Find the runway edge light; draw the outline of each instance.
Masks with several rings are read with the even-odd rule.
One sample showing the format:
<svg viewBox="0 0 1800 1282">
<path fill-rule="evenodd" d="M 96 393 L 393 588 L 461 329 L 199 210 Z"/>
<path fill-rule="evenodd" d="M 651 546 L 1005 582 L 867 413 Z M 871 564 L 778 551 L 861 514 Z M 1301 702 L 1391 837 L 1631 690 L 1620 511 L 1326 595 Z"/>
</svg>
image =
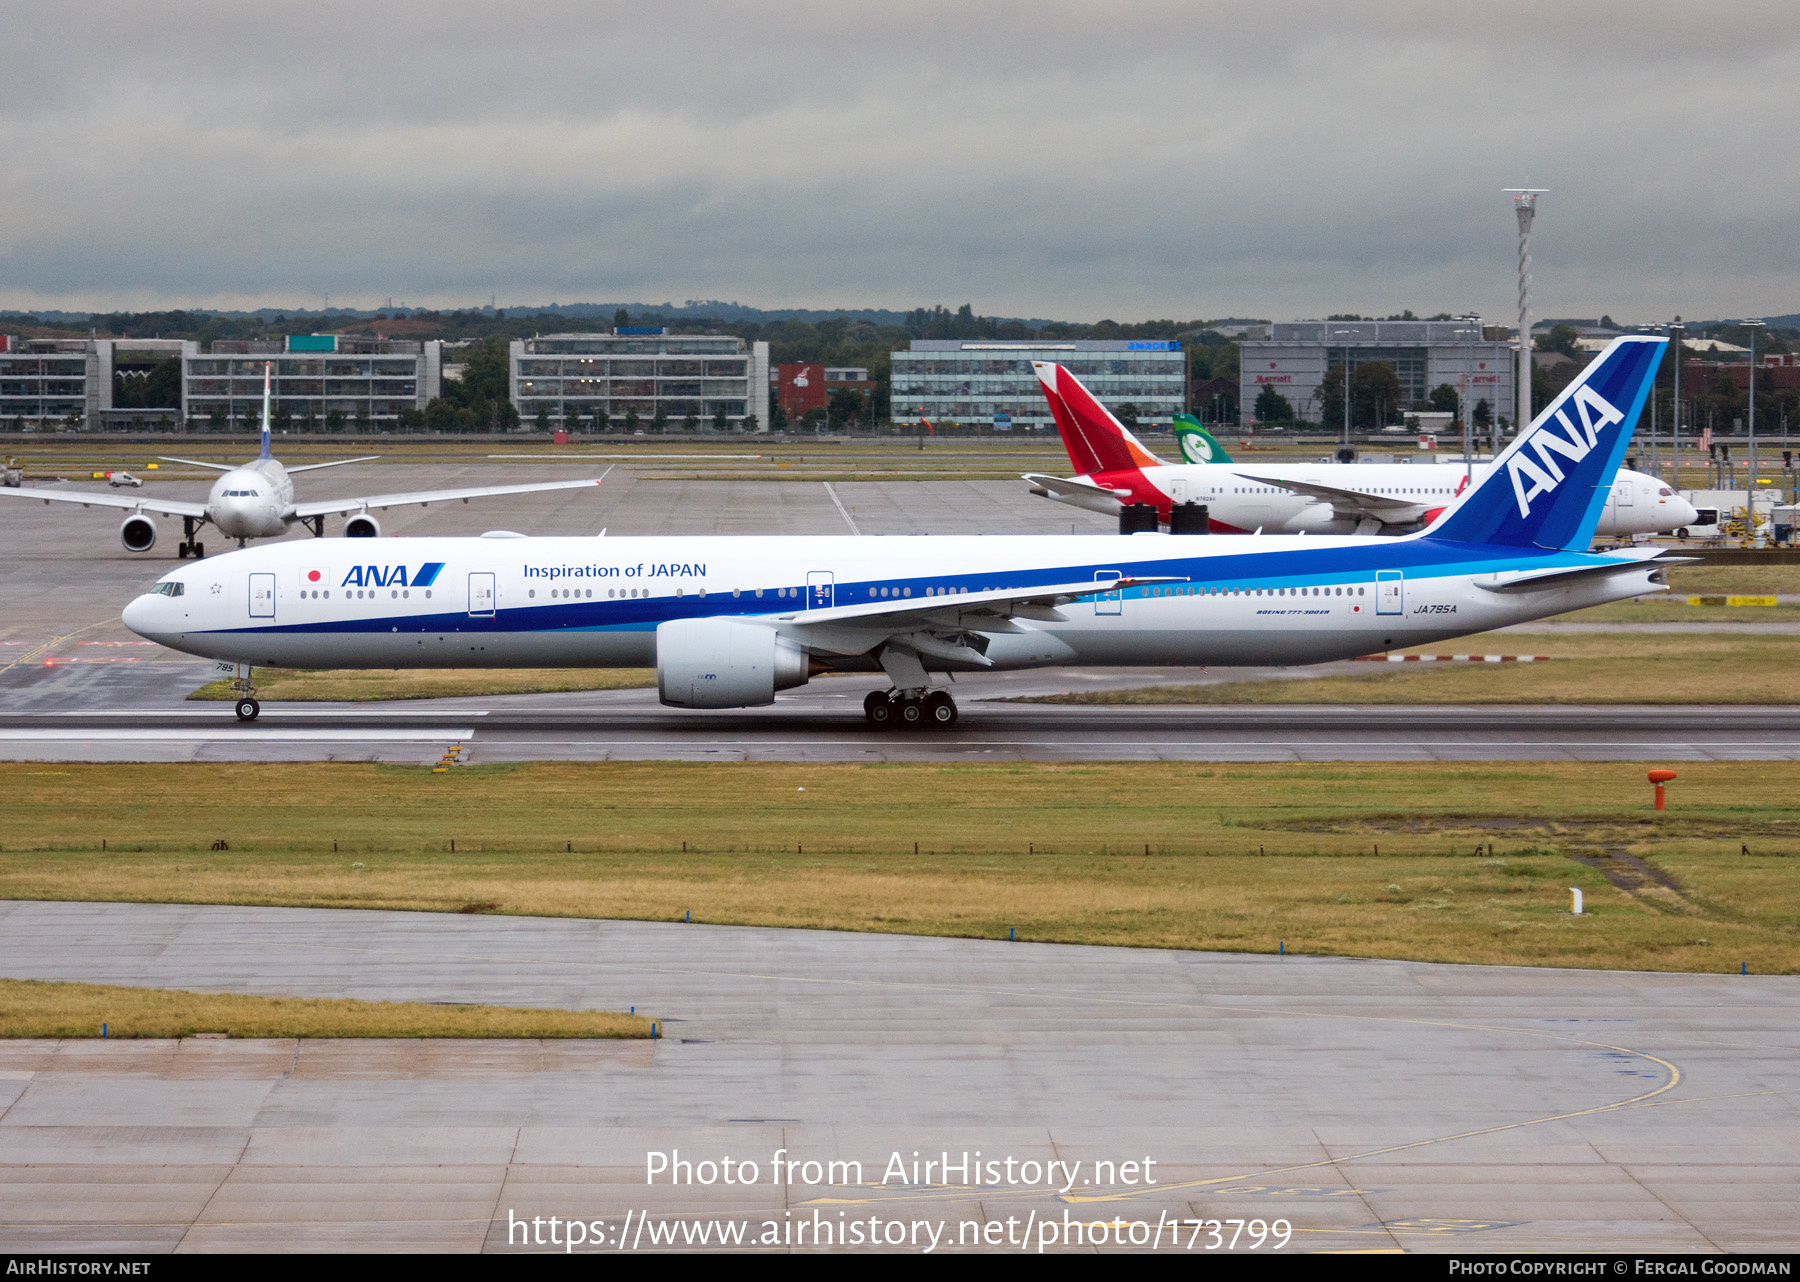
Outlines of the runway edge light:
<svg viewBox="0 0 1800 1282">
<path fill-rule="evenodd" d="M 1647 778 L 1654 786 L 1654 810 L 1661 811 L 1665 809 L 1665 784 L 1677 778 L 1677 772 L 1673 770 L 1659 767 L 1648 772 Z"/>
</svg>

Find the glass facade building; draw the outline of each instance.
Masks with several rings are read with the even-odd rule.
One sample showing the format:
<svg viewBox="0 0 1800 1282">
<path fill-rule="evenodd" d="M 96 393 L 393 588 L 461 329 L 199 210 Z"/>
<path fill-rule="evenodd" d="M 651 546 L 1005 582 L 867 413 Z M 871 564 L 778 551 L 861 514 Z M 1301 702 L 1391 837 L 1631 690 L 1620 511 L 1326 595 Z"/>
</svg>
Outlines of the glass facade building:
<svg viewBox="0 0 1800 1282">
<path fill-rule="evenodd" d="M 188 419 L 236 425 L 260 425 L 265 361 L 273 364 L 272 406 L 275 411 L 285 411 L 292 419 L 321 426 L 334 414 L 342 415 L 345 426 L 393 427 L 403 411 L 423 410 L 430 399 L 441 394 L 442 343 L 333 335 L 294 335 L 282 340 L 217 341 L 208 353 L 184 356 L 183 413 Z"/>
<path fill-rule="evenodd" d="M 1029 429 L 1054 428 L 1032 361 L 1058 362 L 1077 376 L 1102 403 L 1115 412 L 1127 402 L 1136 406 L 1140 423 L 1166 424 L 1185 409 L 1186 357 L 1178 341 L 1148 340 L 991 341 L 965 340 L 913 340 L 909 349 L 891 353 L 890 415 L 897 423 L 923 417 L 928 421 Z"/>
<path fill-rule="evenodd" d="M 0 337 L 0 420 L 15 428 L 20 424 L 83 421 L 100 407 L 98 396 L 101 384 L 97 344 L 94 340 L 22 340 Z"/>
<path fill-rule="evenodd" d="M 646 428 L 661 410 L 673 428 L 692 416 L 710 425 L 721 410 L 734 428 L 754 414 L 757 430 L 769 430 L 769 351 L 767 342 L 748 343 L 731 335 L 684 335 L 620 331 L 545 335 L 511 343 L 511 398 L 528 426 L 542 414 L 554 428 L 573 429 L 593 423 L 597 411 L 604 411 L 613 427 L 633 411 Z"/>
<path fill-rule="evenodd" d="M 161 359 L 187 356 L 198 350 L 193 341 L 154 339 L 21 339 L 0 335 L 0 422 L 9 427 L 75 424 L 85 430 L 169 426 L 180 416 L 179 407 L 115 410 L 115 374 L 145 374 Z"/>
<path fill-rule="evenodd" d="M 1265 386 L 1271 386 L 1288 400 L 1299 418 L 1317 422 L 1320 417 L 1320 388 L 1329 370 L 1381 361 L 1394 368 L 1407 402 L 1425 401 L 1433 389 L 1446 384 L 1465 392 L 1471 406 L 1485 399 L 1496 416 L 1513 417 L 1516 357 L 1509 331 L 1483 324 L 1478 316 L 1449 321 L 1282 322 L 1249 329 L 1241 339 L 1239 405 L 1243 425 L 1249 426 L 1257 397 Z"/>
</svg>

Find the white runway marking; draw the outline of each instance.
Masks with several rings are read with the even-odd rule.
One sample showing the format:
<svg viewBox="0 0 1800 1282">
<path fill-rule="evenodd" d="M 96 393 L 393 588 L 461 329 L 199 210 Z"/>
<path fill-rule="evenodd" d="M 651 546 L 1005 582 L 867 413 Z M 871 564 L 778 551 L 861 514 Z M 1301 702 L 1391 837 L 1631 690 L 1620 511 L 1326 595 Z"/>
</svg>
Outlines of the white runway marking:
<svg viewBox="0 0 1800 1282">
<path fill-rule="evenodd" d="M 339 729 L 257 727 L 222 722 L 216 726 L 202 725 L 178 728 L 41 728 L 0 730 L 0 743 L 35 742 L 192 742 L 198 740 L 274 742 L 396 742 L 468 740 L 474 733 L 473 727 L 431 727 L 380 729 L 351 728 Z"/>
</svg>

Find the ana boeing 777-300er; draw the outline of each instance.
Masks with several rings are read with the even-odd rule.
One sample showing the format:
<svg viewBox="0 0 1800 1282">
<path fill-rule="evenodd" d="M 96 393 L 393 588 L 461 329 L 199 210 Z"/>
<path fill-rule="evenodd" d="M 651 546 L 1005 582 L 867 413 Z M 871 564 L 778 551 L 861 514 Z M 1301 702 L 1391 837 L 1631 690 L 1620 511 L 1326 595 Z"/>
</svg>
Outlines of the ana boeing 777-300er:
<svg viewBox="0 0 1800 1282">
<path fill-rule="evenodd" d="M 823 670 L 885 671 L 895 689 L 868 695 L 864 713 L 875 723 L 951 725 L 958 710 L 932 673 L 1071 665 L 1312 664 L 1458 636 L 1666 589 L 1657 549 L 1586 550 L 1667 340 L 1635 336 L 1616 339 L 1426 532 L 1404 537 L 1251 535 L 823 537 L 439 537 L 270 544 L 175 569 L 123 610 L 129 629 L 164 646 L 237 664 L 240 718 L 256 717 L 252 667 L 316 668 L 657 666 L 661 701 L 681 708 L 762 706 Z"/>
<path fill-rule="evenodd" d="M 129 511 L 118 532 L 122 544 L 130 552 L 149 552 L 157 541 L 157 528 L 150 514 L 181 517 L 185 535 L 178 547 L 178 558 L 204 557 L 204 545 L 195 539 L 200 529 L 209 523 L 243 547 L 248 540 L 280 536 L 298 522 L 322 538 L 326 515 L 349 513 L 343 533 L 350 538 L 378 538 L 381 526 L 370 511 L 500 495 L 598 486 L 598 478 L 398 493 L 294 503 L 293 474 L 372 460 L 376 455 L 285 468 L 271 453 L 270 387 L 271 365 L 266 362 L 260 457 L 244 465 L 230 465 L 167 457 L 161 460 L 222 472 L 204 503 L 38 488 L 0 489 L 0 494 L 13 498 L 116 508 Z"/>
<path fill-rule="evenodd" d="M 1358 464 L 1292 462 L 1252 464 L 1231 461 L 1195 423 L 1176 429 L 1187 463 L 1170 464 L 1155 456 L 1066 369 L 1053 363 L 1033 362 L 1077 476 L 1068 479 L 1030 473 L 1024 477 L 1035 494 L 1108 515 L 1118 515 L 1126 505 L 1140 503 L 1156 510 L 1158 522 L 1168 525 L 1172 506 L 1188 503 L 1206 504 L 1209 529 L 1219 532 L 1405 534 L 1423 529 L 1447 508 L 1470 480 L 1481 480 L 1493 463 Z M 1697 510 L 1656 477 L 1622 469 L 1617 473 L 1595 526 L 1596 533 L 1609 538 L 1676 531 L 1696 523 Z"/>
</svg>

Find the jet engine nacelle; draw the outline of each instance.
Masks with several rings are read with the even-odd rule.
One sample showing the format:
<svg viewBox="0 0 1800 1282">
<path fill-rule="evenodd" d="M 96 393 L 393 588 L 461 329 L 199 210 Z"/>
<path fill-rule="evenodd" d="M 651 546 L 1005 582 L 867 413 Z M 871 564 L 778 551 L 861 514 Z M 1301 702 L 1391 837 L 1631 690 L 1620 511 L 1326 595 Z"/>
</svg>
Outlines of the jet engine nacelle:
<svg viewBox="0 0 1800 1282">
<path fill-rule="evenodd" d="M 344 529 L 344 536 L 350 538 L 375 538 L 380 536 L 381 530 L 380 524 L 375 517 L 365 511 L 350 518 L 346 523 Z"/>
<path fill-rule="evenodd" d="M 157 530 L 153 521 L 140 513 L 134 513 L 123 521 L 119 532 L 122 544 L 130 552 L 146 552 L 154 547 L 157 537 Z"/>
<path fill-rule="evenodd" d="M 1346 534 L 1355 532 L 1357 523 L 1337 516 L 1331 504 L 1321 502 L 1309 503 L 1282 526 L 1285 531 L 1295 533 L 1334 534 Z"/>
<path fill-rule="evenodd" d="M 760 706 L 772 703 L 776 691 L 805 684 L 809 677 L 808 657 L 798 645 L 778 636 L 774 628 L 759 623 L 725 618 L 674 620 L 659 625 L 656 631 L 658 686 L 663 705 L 701 709 Z"/>
</svg>

